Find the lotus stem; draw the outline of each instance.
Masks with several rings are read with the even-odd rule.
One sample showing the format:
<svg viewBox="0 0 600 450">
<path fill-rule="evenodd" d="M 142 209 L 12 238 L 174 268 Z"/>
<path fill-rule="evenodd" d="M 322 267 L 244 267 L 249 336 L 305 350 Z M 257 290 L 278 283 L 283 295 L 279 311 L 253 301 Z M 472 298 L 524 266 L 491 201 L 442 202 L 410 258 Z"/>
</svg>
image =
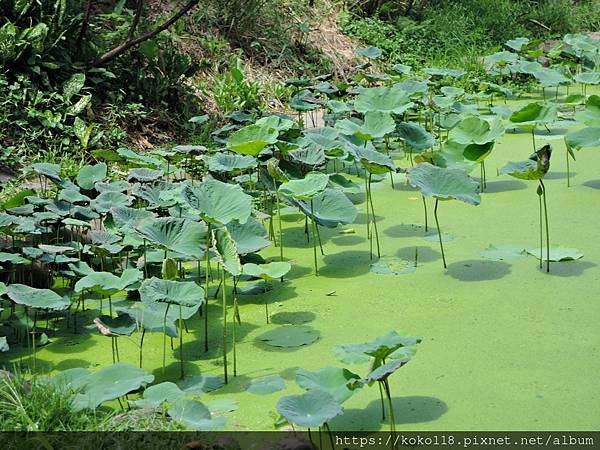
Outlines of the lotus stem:
<svg viewBox="0 0 600 450">
<path fill-rule="evenodd" d="M 236 318 L 239 319 L 239 314 L 238 310 L 237 297 L 234 289 L 233 294 L 233 315 L 232 324 L 233 322 L 232 331 L 232 336 L 233 358 L 233 374 L 235 378 L 237 375 L 237 360 L 236 337 Z M 235 283 L 235 277 L 234 280 Z"/>
<path fill-rule="evenodd" d="M 567 178 L 567 187 L 570 187 L 570 165 L 569 156 L 570 158 L 569 149 L 567 145 L 566 152 L 566 160 Z"/>
<path fill-rule="evenodd" d="M 147 329 L 143 328 L 142 331 L 140 343 L 139 360 L 139 367 L 142 368 L 143 364 L 143 344 L 145 336 L 146 330 Z"/>
<path fill-rule="evenodd" d="M 541 270 L 543 266 L 543 229 L 542 206 L 542 194 L 543 190 L 540 185 L 540 192 L 538 193 L 539 205 L 539 226 L 540 248 L 540 253 L 539 264 Z"/>
<path fill-rule="evenodd" d="M 365 184 L 366 206 L 366 212 L 367 238 L 369 239 L 370 245 L 370 257 L 372 260 L 372 241 L 370 229 L 370 220 L 369 199 L 369 189 L 368 180 L 366 176 L 365 178 Z"/>
<path fill-rule="evenodd" d="M 114 336 L 111 336 L 111 342 L 112 360 L 113 364 L 117 363 L 116 362 L 115 349 L 115 345 Z"/>
<path fill-rule="evenodd" d="M 545 186 L 542 180 L 540 178 L 540 183 L 542 187 L 543 191 L 542 195 L 543 201 L 545 221 L 546 241 L 546 251 L 547 249 L 546 256 L 546 272 L 550 272 L 549 267 L 550 269 L 550 260 L 549 253 L 550 247 L 549 232 L 548 213 L 547 209 L 546 190 Z"/>
<path fill-rule="evenodd" d="M 532 128 L 531 133 L 532 137 L 533 149 L 534 153 L 536 150 L 536 145 L 535 132 L 535 128 Z"/>
<path fill-rule="evenodd" d="M 390 431 L 394 434 L 396 430 L 395 427 L 395 417 L 392 399 L 391 396 L 388 380 L 387 379 L 383 381 L 384 389 L 387 397 L 389 409 L 390 421 Z"/>
<path fill-rule="evenodd" d="M 37 311 L 34 311 L 34 317 L 32 333 L 32 341 L 33 361 L 33 369 L 35 372 L 36 366 L 36 358 L 37 360 L 36 353 L 36 336 L 37 316 Z"/>
<path fill-rule="evenodd" d="M 117 362 L 120 362 L 120 358 L 118 346 L 118 339 L 116 336 L 112 339 L 114 339 L 115 350 L 116 358 Z"/>
<path fill-rule="evenodd" d="M 438 219 L 437 212 L 439 200 L 437 198 L 435 202 L 434 212 L 434 216 L 438 233 L 439 241 L 442 255 L 443 263 L 444 268 L 447 268 L 445 257 L 441 232 Z"/>
<path fill-rule="evenodd" d="M 368 194 L 368 203 L 370 203 L 373 220 L 377 249 L 377 255 L 379 259 L 380 257 L 380 245 L 379 241 L 377 224 L 372 197 L 371 188 L 371 183 L 372 175 L 370 172 L 368 183 L 369 187 Z"/>
<path fill-rule="evenodd" d="M 266 297 L 264 302 L 265 306 L 266 319 L 266 323 L 269 324 L 269 318 L 268 301 Z M 266 280 L 263 280 L 264 284 L 264 291 L 263 291 L 266 296 L 267 293 L 267 285 Z"/>
<path fill-rule="evenodd" d="M 280 259 L 282 262 L 284 257 L 283 242 L 282 224 L 281 215 L 281 209 L 280 200 L 278 192 L 276 192 L 277 209 L 278 223 L 279 239 L 280 255 Z"/>
<path fill-rule="evenodd" d="M 211 231 L 210 224 L 208 221 L 207 224 L 206 247 L 205 254 L 206 267 L 205 280 L 205 302 L 204 307 L 205 311 L 204 318 L 204 331 L 205 337 L 204 341 L 205 352 L 208 352 L 209 348 L 208 343 L 208 310 L 209 288 L 210 257 L 211 237 Z"/>
<path fill-rule="evenodd" d="M 314 206 L 312 198 L 310 202 L 311 210 L 312 221 L 313 227 L 312 226 L 313 248 L 313 255 L 315 271 L 315 276 L 318 276 L 317 256 L 316 241 L 316 223 L 314 219 Z"/>
<path fill-rule="evenodd" d="M 163 374 L 165 373 L 166 363 L 166 339 L 167 335 L 166 330 L 166 323 L 168 311 L 169 311 L 170 303 L 167 303 L 167 307 L 165 311 L 163 322 L 163 353 L 162 370 Z"/>
<path fill-rule="evenodd" d="M 425 232 L 429 231 L 428 230 L 428 220 L 427 205 L 426 200 L 424 195 L 421 195 L 424 209 L 424 218 Z"/>
<path fill-rule="evenodd" d="M 222 297 L 223 331 L 223 359 L 224 381 L 226 385 L 228 383 L 227 360 L 227 306 L 226 283 L 226 275 L 225 270 L 226 269 L 222 268 L 222 282 L 223 286 Z"/>
<path fill-rule="evenodd" d="M 385 405 L 383 393 L 382 383 L 380 381 L 378 384 L 380 396 L 381 405 L 382 417 L 382 421 L 385 421 L 386 416 L 385 413 Z"/>
<path fill-rule="evenodd" d="M 315 227 L 317 236 L 317 238 L 319 245 L 321 254 L 324 255 L 324 251 L 323 248 L 320 234 L 319 227 L 314 220 L 314 215 L 313 218 L 313 223 L 315 223 Z"/>
<path fill-rule="evenodd" d="M 180 376 L 183 381 L 184 377 L 184 361 L 183 340 L 183 324 L 182 311 L 182 307 L 183 306 L 179 305 L 179 338 L 180 360 Z"/>
<path fill-rule="evenodd" d="M 327 422 L 326 423 L 325 421 L 324 426 L 327 431 L 329 437 L 331 448 L 333 450 L 335 450 L 335 446 L 332 433 L 330 428 Z"/>
</svg>

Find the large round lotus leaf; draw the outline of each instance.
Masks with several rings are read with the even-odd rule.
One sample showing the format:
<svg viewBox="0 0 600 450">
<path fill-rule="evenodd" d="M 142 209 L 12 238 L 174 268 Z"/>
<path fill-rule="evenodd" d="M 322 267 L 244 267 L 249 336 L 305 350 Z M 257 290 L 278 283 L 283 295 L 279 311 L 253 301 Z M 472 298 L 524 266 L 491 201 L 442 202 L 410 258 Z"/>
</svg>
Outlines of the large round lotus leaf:
<svg viewBox="0 0 600 450">
<path fill-rule="evenodd" d="M 119 207 L 114 207 L 109 211 L 115 226 L 124 234 L 133 230 L 133 226 L 144 219 L 156 218 L 156 214 L 151 211 L 139 208 Z"/>
<path fill-rule="evenodd" d="M 127 289 L 142 279 L 143 273 L 136 269 L 125 269 L 120 277 L 108 272 L 95 272 L 88 275 L 77 281 L 75 285 L 75 292 L 80 292 L 84 290 L 89 289 L 108 295 L 112 295 L 119 291 Z"/>
<path fill-rule="evenodd" d="M 579 74 L 578 74 L 574 77 L 574 81 L 578 83 L 584 84 L 595 85 L 600 84 L 600 72 L 583 72 Z"/>
<path fill-rule="evenodd" d="M 178 383 L 178 387 L 188 394 L 196 395 L 206 393 L 217 390 L 224 386 L 224 381 L 222 377 L 209 376 L 195 375 L 197 376 L 192 376 Z"/>
<path fill-rule="evenodd" d="M 556 262 L 577 260 L 583 257 L 583 253 L 577 249 L 572 248 L 552 247 L 549 250 L 549 260 Z M 531 249 L 527 249 L 527 253 L 536 257 L 539 259 L 540 257 L 540 248 L 533 248 Z M 545 250 L 542 256 L 542 260 L 546 260 L 547 256 Z"/>
<path fill-rule="evenodd" d="M 117 180 L 119 181 L 107 182 L 99 182 L 95 184 L 95 188 L 99 193 L 106 192 L 125 192 L 129 189 L 131 185 L 127 181 L 123 180 Z"/>
<path fill-rule="evenodd" d="M 350 364 L 356 364 L 370 361 L 376 355 L 380 357 L 383 355 L 392 358 L 400 348 L 412 348 L 417 344 L 421 342 L 423 338 L 411 336 L 403 336 L 394 331 L 392 331 L 369 342 L 344 344 L 335 347 L 334 351 L 336 358 L 345 363 Z M 410 355 L 415 352 L 409 352 Z"/>
<path fill-rule="evenodd" d="M 585 124 L 589 126 L 600 126 L 600 96 L 596 95 L 591 95 L 586 102 L 585 110 L 577 112 L 575 116 L 576 120 Z"/>
<path fill-rule="evenodd" d="M 600 147 L 600 126 L 595 127 L 589 127 L 581 129 L 574 131 L 570 131 L 565 137 L 565 141 L 568 148 L 578 150 L 582 148 L 591 147 Z"/>
<path fill-rule="evenodd" d="M 501 51 L 484 57 L 484 65 L 488 71 L 489 70 L 496 66 L 500 65 L 504 65 L 508 63 L 514 63 L 519 59 L 518 55 L 512 52 L 505 51 Z"/>
<path fill-rule="evenodd" d="M 133 180 L 141 182 L 150 182 L 155 181 L 161 178 L 165 173 L 161 170 L 156 170 L 148 168 L 135 168 L 130 170 L 127 177 L 128 182 Z"/>
<path fill-rule="evenodd" d="M 9 263 L 18 265 L 21 264 L 29 264 L 32 262 L 31 261 L 19 255 L 14 253 L 0 252 L 0 262 L 9 262 Z"/>
<path fill-rule="evenodd" d="M 339 133 L 337 129 L 329 127 L 324 127 L 316 129 L 310 129 L 306 130 L 304 136 L 306 141 L 315 145 L 319 148 L 327 152 L 343 149 L 343 143 L 339 139 Z"/>
<path fill-rule="evenodd" d="M 434 68 L 427 68 L 423 69 L 424 72 L 432 76 L 457 78 L 461 77 L 465 74 L 465 70 L 460 69 L 438 68 L 432 67 Z"/>
<path fill-rule="evenodd" d="M 565 84 L 568 84 L 572 81 L 560 72 L 556 70 L 544 67 L 537 71 L 533 74 L 535 78 L 539 81 L 542 86 L 553 87 Z"/>
<path fill-rule="evenodd" d="M 242 268 L 235 242 L 226 228 L 217 228 L 214 233 L 214 246 L 220 261 L 219 261 L 223 268 L 229 273 L 234 276 L 240 275 Z"/>
<path fill-rule="evenodd" d="M 99 326 L 104 326 L 110 333 L 114 335 L 129 336 L 136 330 L 137 324 L 135 320 L 130 316 L 126 314 L 121 314 L 116 317 L 113 317 L 105 315 L 100 316 L 97 320 L 100 322 Z"/>
<path fill-rule="evenodd" d="M 228 149 L 237 153 L 256 156 L 267 146 L 276 142 L 279 134 L 278 130 L 267 125 L 252 124 L 242 128 L 231 135 L 227 141 L 227 147 Z"/>
<path fill-rule="evenodd" d="M 154 277 L 143 281 L 139 289 L 142 302 L 147 303 L 155 302 L 192 307 L 202 304 L 204 297 L 204 289 L 194 282 L 190 282 L 166 280 Z"/>
<path fill-rule="evenodd" d="M 209 171 L 214 172 L 232 172 L 254 168 L 257 166 L 257 162 L 254 157 L 247 155 L 232 154 L 220 152 L 206 158 L 206 163 L 207 161 Z"/>
<path fill-rule="evenodd" d="M 0 282 L 0 296 L 2 296 L 7 293 L 7 288 L 5 284 L 2 282 Z"/>
<path fill-rule="evenodd" d="M 255 124 L 264 127 L 268 127 L 276 130 L 281 132 L 289 130 L 295 126 L 294 121 L 293 121 L 286 117 L 282 117 L 277 115 L 270 115 L 262 118 L 256 121 Z"/>
<path fill-rule="evenodd" d="M 425 128 L 419 123 L 408 122 L 406 123 L 402 123 L 397 126 L 397 132 L 400 138 L 402 138 L 412 150 L 421 151 L 436 145 L 436 140 L 432 134 L 425 130 Z"/>
<path fill-rule="evenodd" d="M 174 207 L 175 201 L 174 199 L 165 198 L 161 195 L 164 192 L 169 190 L 170 185 L 166 183 L 157 183 L 152 185 L 146 184 L 136 184 L 132 190 L 132 195 L 140 199 L 146 200 L 149 204 L 148 208 L 150 209 Z"/>
<path fill-rule="evenodd" d="M 311 147 L 294 150 L 289 152 L 289 156 L 294 160 L 306 165 L 315 167 L 322 165 L 325 161 L 326 157 L 325 152 L 321 149 L 311 146 Z"/>
<path fill-rule="evenodd" d="M 70 189 L 64 189 L 60 191 L 60 192 L 57 198 L 58 200 L 63 201 L 74 204 L 84 204 L 89 203 L 91 199 L 85 195 L 81 194 L 78 190 Z"/>
<path fill-rule="evenodd" d="M 307 391 L 318 390 L 326 392 L 333 396 L 336 401 L 341 404 L 353 395 L 354 391 L 348 387 L 353 382 L 360 380 L 360 376 L 351 372 L 347 369 L 335 367 L 325 367 L 317 371 L 313 372 L 301 368 L 296 371 L 296 381 L 299 386 Z"/>
<path fill-rule="evenodd" d="M 292 109 L 298 111 L 311 111 L 319 108 L 320 104 L 319 100 L 312 96 L 311 96 L 309 91 L 305 90 L 293 96 L 291 100 L 288 105 Z"/>
<path fill-rule="evenodd" d="M 351 194 L 358 194 L 363 192 L 363 188 L 351 180 L 344 176 L 340 174 L 334 174 L 330 176 L 330 182 L 339 189 L 346 193 Z"/>
<path fill-rule="evenodd" d="M 118 363 L 113 365 L 106 367 L 86 377 L 84 386 L 81 392 L 75 395 L 73 405 L 76 410 L 89 409 L 94 409 L 99 406 L 103 402 L 116 399 L 141 388 L 154 381 L 154 376 L 149 374 L 142 369 L 126 363 Z"/>
<path fill-rule="evenodd" d="M 235 244 L 238 254 L 244 255 L 257 252 L 271 244 L 271 242 L 268 238 L 268 234 L 264 226 L 257 220 L 251 217 L 246 223 L 242 224 L 236 221 L 229 222 L 226 226 Z"/>
<path fill-rule="evenodd" d="M 285 381 L 280 375 L 274 375 L 258 379 L 252 380 L 250 384 L 247 389 L 248 392 L 258 395 L 267 395 L 285 389 Z"/>
<path fill-rule="evenodd" d="M 126 148 L 120 148 L 116 151 L 120 156 L 124 158 L 129 162 L 130 162 L 142 165 L 149 165 L 155 167 L 160 167 L 163 165 L 163 161 L 159 159 L 149 156 L 145 154 L 140 154 Z"/>
<path fill-rule="evenodd" d="M 328 175 L 316 172 L 310 172 L 302 179 L 296 179 L 283 183 L 279 188 L 279 192 L 284 195 L 300 200 L 309 200 L 314 197 L 325 189 L 329 181 Z"/>
<path fill-rule="evenodd" d="M 273 329 L 258 336 L 258 340 L 262 341 L 271 346 L 276 347 L 282 347 L 286 348 L 293 347 L 297 347 L 310 344 L 316 341 L 319 337 L 319 332 L 309 326 L 284 325 Z"/>
<path fill-rule="evenodd" d="M 410 97 L 408 93 L 396 87 L 374 87 L 363 90 L 357 97 L 354 103 L 355 110 L 362 113 L 369 111 L 377 111 L 397 114 L 401 114 L 411 108 L 414 104 L 410 101 Z"/>
<path fill-rule="evenodd" d="M 63 391 L 65 390 L 78 391 L 88 383 L 88 378 L 92 372 L 84 368 L 72 368 L 64 370 L 53 376 L 47 379 L 47 382 L 59 390 Z"/>
<path fill-rule="evenodd" d="M 158 384 L 151 386 L 144 390 L 143 397 L 142 399 L 138 400 L 129 401 L 130 404 L 138 408 L 151 408 L 151 409 L 160 407 L 165 401 L 173 402 L 178 399 L 184 396 L 185 394 L 177 385 L 171 382 L 163 382 Z"/>
<path fill-rule="evenodd" d="M 532 126 L 551 123 L 556 120 L 557 114 L 557 110 L 556 105 L 552 104 L 535 103 L 531 103 L 516 111 L 510 116 L 510 122 L 520 126 Z"/>
<path fill-rule="evenodd" d="M 172 217 L 154 218 L 141 219 L 134 227 L 135 231 L 145 239 L 154 244 L 168 250 L 192 257 L 196 259 L 202 259 L 204 252 L 206 236 L 206 228 L 200 223 L 184 219 L 170 218 Z"/>
<path fill-rule="evenodd" d="M 205 146 L 197 145 L 179 145 L 172 148 L 173 151 L 180 154 L 189 155 L 187 154 L 199 155 L 208 151 L 208 150 Z"/>
<path fill-rule="evenodd" d="M 63 181 L 59 174 L 61 168 L 60 164 L 44 163 L 34 163 L 24 169 L 25 172 L 33 172 L 39 175 L 45 176 L 47 178 L 57 183 L 61 183 Z"/>
<path fill-rule="evenodd" d="M 332 395 L 326 392 L 318 390 L 311 390 L 301 395 L 287 396 L 281 397 L 277 403 L 276 410 L 291 423 L 302 427 L 311 428 L 319 427 L 328 422 L 344 412 L 342 408 Z"/>
<path fill-rule="evenodd" d="M 368 47 L 361 48 L 357 48 L 356 47 L 355 52 L 357 55 L 365 57 L 369 59 L 378 59 L 382 54 L 382 50 L 377 47 L 372 46 L 368 46 Z"/>
<path fill-rule="evenodd" d="M 164 333 L 168 336 L 174 338 L 178 337 L 178 331 L 174 321 L 179 319 L 179 308 L 170 308 L 167 314 L 166 325 L 164 318 L 166 310 L 168 305 L 163 303 L 158 303 L 146 304 L 139 302 L 132 307 L 128 308 L 117 308 L 118 312 L 129 315 L 140 326 L 147 331 L 152 332 L 159 332 Z M 182 317 L 185 321 L 197 311 L 198 307 L 192 308 L 184 308 Z M 189 311 L 193 311 L 191 314 Z"/>
<path fill-rule="evenodd" d="M 476 144 L 480 145 L 487 144 L 496 140 L 504 133 L 504 128 L 498 117 L 490 122 L 479 117 L 473 116 L 469 116 L 459 122 L 449 133 L 449 138 L 455 142 L 466 145 L 471 144 Z"/>
<path fill-rule="evenodd" d="M 67 309 L 71 303 L 67 297 L 62 297 L 53 291 L 48 289 L 38 289 L 22 284 L 11 284 L 6 289 L 6 294 L 14 303 L 37 309 L 52 310 L 58 311 Z"/>
<path fill-rule="evenodd" d="M 226 224 L 233 220 L 244 223 L 248 220 L 252 211 L 252 198 L 244 192 L 240 186 L 221 182 L 213 179 L 209 179 L 201 184 L 192 186 L 190 185 L 185 186 L 182 191 L 183 197 L 187 204 L 198 212 L 205 221 L 216 223 Z"/>
<path fill-rule="evenodd" d="M 253 263 L 244 264 L 242 272 L 246 275 L 266 279 L 275 279 L 280 278 L 287 274 L 291 269 L 291 265 L 287 262 L 273 262 L 260 266 Z"/>
<path fill-rule="evenodd" d="M 505 45 L 510 48 L 518 52 L 519 51 L 530 42 L 530 38 L 520 37 L 518 38 L 512 39 L 505 42 Z"/>
<path fill-rule="evenodd" d="M 383 381 L 396 371 L 405 365 L 409 360 L 394 360 L 387 363 L 379 366 L 367 375 L 367 382 Z"/>
<path fill-rule="evenodd" d="M 441 200 L 445 200 L 456 199 L 472 205 L 478 205 L 481 200 L 479 194 L 479 184 L 474 180 L 465 172 L 459 169 L 445 169 L 437 167 L 427 163 L 416 165 L 408 171 L 408 179 L 412 186 L 417 187 L 423 195 Z"/>
<path fill-rule="evenodd" d="M 344 193 L 340 190 L 327 188 L 313 199 L 313 207 L 311 212 L 311 207 L 310 202 L 297 201 L 297 205 L 305 215 L 313 218 L 312 210 L 314 212 L 314 220 L 319 225 L 334 228 L 339 224 L 346 224 L 353 223 L 358 213 L 357 209 Z"/>
<path fill-rule="evenodd" d="M 486 158 L 490 155 L 496 142 L 492 141 L 485 144 L 472 144 L 466 145 L 463 151 L 463 155 L 466 160 L 476 163 L 482 162 Z"/>
<path fill-rule="evenodd" d="M 201 431 L 212 430 L 222 428 L 225 424 L 225 418 L 219 418 L 213 419 L 209 410 L 204 404 L 198 401 L 180 398 L 168 409 L 168 414 L 173 420 L 181 422 L 192 429 Z"/>
<path fill-rule="evenodd" d="M 381 138 L 394 131 L 396 127 L 395 121 L 388 112 L 376 111 L 367 111 L 364 115 L 364 120 L 362 123 L 349 119 L 344 119 L 336 123 L 335 127 L 340 130 L 341 133 L 348 136 L 354 135 L 365 141 L 369 141 L 374 139 Z"/>
<path fill-rule="evenodd" d="M 396 166 L 393 160 L 388 156 L 378 151 L 367 148 L 358 148 L 356 151 L 356 155 L 367 171 L 372 174 L 384 174 L 392 171 L 396 171 Z"/>
<path fill-rule="evenodd" d="M 111 208 L 118 207 L 123 207 L 128 206 L 133 202 L 133 198 L 125 194 L 118 192 L 106 191 L 97 196 L 90 204 L 91 208 L 101 214 L 109 212 Z"/>
<path fill-rule="evenodd" d="M 107 172 L 107 165 L 103 163 L 92 165 L 87 165 L 81 168 L 78 173 L 76 179 L 78 185 L 83 189 L 90 190 L 94 188 L 96 182 L 102 181 L 106 178 Z"/>
</svg>

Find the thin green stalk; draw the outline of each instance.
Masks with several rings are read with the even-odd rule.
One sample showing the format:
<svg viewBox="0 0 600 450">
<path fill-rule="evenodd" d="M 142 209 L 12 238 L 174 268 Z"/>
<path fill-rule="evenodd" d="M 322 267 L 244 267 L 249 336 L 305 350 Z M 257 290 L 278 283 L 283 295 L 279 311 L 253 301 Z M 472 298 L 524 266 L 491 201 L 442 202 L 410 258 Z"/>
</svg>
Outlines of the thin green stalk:
<svg viewBox="0 0 600 450">
<path fill-rule="evenodd" d="M 427 205 L 426 201 L 425 196 L 421 195 L 424 209 L 424 216 L 425 232 L 429 231 L 428 230 L 428 220 Z"/>
<path fill-rule="evenodd" d="M 316 238 L 316 223 L 314 220 L 314 207 L 312 198 L 310 202 L 311 208 L 312 223 L 313 225 L 312 229 L 313 245 L 313 254 L 315 271 L 315 275 L 318 276 L 317 256 L 317 252 L 316 245 L 317 245 Z"/>
<path fill-rule="evenodd" d="M 447 268 L 444 251 L 441 232 L 438 219 L 437 212 L 439 200 L 437 198 L 435 202 L 434 212 L 434 216 L 438 233 L 439 241 L 442 255 L 444 268 Z"/>
<path fill-rule="evenodd" d="M 167 305 L 164 316 L 163 323 L 163 353 L 162 370 L 163 374 L 165 373 L 166 363 L 166 340 L 167 336 L 166 331 L 167 327 L 166 326 L 167 315 L 169 310 L 170 304 L 171 303 L 167 303 Z"/>
<path fill-rule="evenodd" d="M 570 155 L 569 152 L 569 148 L 567 147 L 566 155 L 566 159 L 567 177 L 567 187 L 570 187 L 570 163 L 569 159 Z"/>
<path fill-rule="evenodd" d="M 543 189 L 543 201 L 545 221 L 546 240 L 547 260 L 547 266 L 546 270 L 549 274 L 550 271 L 549 268 L 550 264 L 549 251 L 550 249 L 548 216 L 546 196 L 546 191 L 545 186 L 542 180 L 540 179 L 541 184 Z"/>
<path fill-rule="evenodd" d="M 238 310 L 237 297 L 234 288 L 233 295 L 233 316 L 232 323 L 233 321 L 232 333 L 233 367 L 233 374 L 235 378 L 237 375 L 237 360 L 236 337 L 236 316 L 237 318 L 239 313 Z M 235 277 L 234 280 L 235 283 Z"/>
<path fill-rule="evenodd" d="M 378 383 L 379 390 L 380 396 L 381 405 L 382 417 L 382 421 L 385 421 L 385 405 L 384 398 L 383 394 L 382 383 Z"/>
<path fill-rule="evenodd" d="M 389 407 L 390 423 L 390 429 L 393 434 L 396 430 L 395 425 L 395 417 L 392 399 L 388 381 L 387 379 L 383 381 L 384 387 L 385 392 L 387 397 Z"/>
<path fill-rule="evenodd" d="M 224 380 L 225 384 L 229 383 L 228 382 L 227 359 L 227 306 L 226 283 L 226 275 L 225 270 L 226 269 L 222 268 L 222 283 L 223 287 L 222 294 L 223 333 L 223 358 Z"/>
<path fill-rule="evenodd" d="M 183 324 L 182 311 L 182 307 L 183 306 L 179 305 L 179 337 L 180 359 L 180 375 L 181 379 L 184 379 L 184 362 L 183 341 Z"/>
<path fill-rule="evenodd" d="M 143 344 L 145 336 L 146 330 L 147 329 L 143 328 L 142 331 L 140 343 L 139 358 L 139 367 L 142 368 L 143 362 Z"/>
<path fill-rule="evenodd" d="M 208 310 L 209 288 L 210 257 L 211 237 L 211 232 L 210 223 L 207 222 L 206 248 L 205 253 L 206 270 L 205 277 L 205 302 L 204 307 L 205 311 L 204 318 L 204 335 L 205 333 L 204 340 L 205 352 L 208 352 L 209 348 L 208 343 Z"/>
<path fill-rule="evenodd" d="M 539 226 L 540 248 L 540 256 L 539 260 L 540 270 L 543 266 L 543 230 L 542 207 L 542 192 L 543 192 L 540 185 L 540 191 L 542 191 L 538 193 L 539 205 Z"/>
<path fill-rule="evenodd" d="M 374 208 L 372 196 L 371 185 L 372 174 L 369 174 L 369 178 L 368 183 L 369 187 L 368 198 L 368 202 L 369 204 L 370 202 L 372 215 L 376 241 L 377 249 L 377 255 L 379 259 L 380 257 L 380 245 L 379 241 L 377 223 Z"/>
<path fill-rule="evenodd" d="M 276 193 L 277 209 L 278 222 L 279 238 L 280 255 L 280 259 L 282 262 L 284 257 L 283 242 L 282 224 L 281 215 L 281 208 L 280 201 L 278 193 Z"/>
</svg>

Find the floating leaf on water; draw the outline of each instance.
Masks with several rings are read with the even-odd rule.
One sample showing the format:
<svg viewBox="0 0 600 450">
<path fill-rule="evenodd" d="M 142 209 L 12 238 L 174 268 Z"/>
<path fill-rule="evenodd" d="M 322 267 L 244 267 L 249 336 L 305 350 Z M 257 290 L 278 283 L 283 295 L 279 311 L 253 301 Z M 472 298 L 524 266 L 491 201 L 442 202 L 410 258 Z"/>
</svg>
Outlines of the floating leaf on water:
<svg viewBox="0 0 600 450">
<path fill-rule="evenodd" d="M 280 312 L 276 313 L 271 316 L 271 322 L 275 324 L 287 324 L 298 325 L 311 322 L 315 319 L 315 314 L 311 312 L 301 311 L 289 312 Z"/>
<path fill-rule="evenodd" d="M 481 252 L 481 256 L 484 258 L 496 261 L 508 260 L 513 259 L 519 258 L 525 256 L 526 252 L 526 246 L 522 246 L 513 244 L 501 245 L 494 245 L 490 244 L 485 250 Z"/>
<path fill-rule="evenodd" d="M 429 234 L 423 237 L 426 241 L 433 242 L 439 242 L 439 237 L 437 233 L 433 234 Z M 441 238 L 442 242 L 446 242 L 451 241 L 455 239 L 454 235 L 447 233 L 441 233 Z"/>
<path fill-rule="evenodd" d="M 342 408 L 332 395 L 326 392 L 317 390 L 311 390 L 301 395 L 287 396 L 281 397 L 277 403 L 276 410 L 290 422 L 299 426 L 310 428 L 315 428 L 321 426 L 335 417 L 343 413 Z"/>
<path fill-rule="evenodd" d="M 309 326 L 284 325 L 261 334 L 257 339 L 264 342 L 268 345 L 276 347 L 281 347 L 286 348 L 297 347 L 310 344 L 316 341 L 319 337 L 319 332 Z"/>
<path fill-rule="evenodd" d="M 252 380 L 250 384 L 247 389 L 248 392 L 258 395 L 266 395 L 285 389 L 285 381 L 281 376 L 277 375 L 273 375 L 258 379 Z"/>
<path fill-rule="evenodd" d="M 579 259 L 584 256 L 582 252 L 577 249 L 571 248 L 551 247 L 549 253 L 549 260 L 555 262 L 570 261 Z M 531 248 L 527 249 L 527 253 L 539 259 L 540 257 L 540 248 Z M 542 260 L 546 260 L 546 250 L 543 250 Z"/>
<path fill-rule="evenodd" d="M 230 412 L 236 411 L 239 407 L 239 401 L 231 399 L 217 399 L 207 402 L 205 405 L 213 415 L 221 415 Z"/>
<path fill-rule="evenodd" d="M 178 383 L 177 383 L 180 389 L 189 394 L 198 394 L 210 392 L 216 390 L 220 388 L 224 385 L 224 381 L 221 377 L 196 375 L 188 378 Z"/>
<path fill-rule="evenodd" d="M 188 426 L 190 428 L 201 431 L 218 429 L 223 427 L 225 423 L 224 418 L 213 419 L 209 410 L 204 404 L 196 400 L 191 400 L 180 398 L 168 409 L 168 414 L 173 420 L 181 422 Z"/>
<path fill-rule="evenodd" d="M 382 257 L 376 262 L 371 264 L 370 271 L 374 273 L 388 275 L 397 275 L 415 272 L 416 268 L 414 261 L 408 261 L 401 258 L 395 257 Z"/>
</svg>

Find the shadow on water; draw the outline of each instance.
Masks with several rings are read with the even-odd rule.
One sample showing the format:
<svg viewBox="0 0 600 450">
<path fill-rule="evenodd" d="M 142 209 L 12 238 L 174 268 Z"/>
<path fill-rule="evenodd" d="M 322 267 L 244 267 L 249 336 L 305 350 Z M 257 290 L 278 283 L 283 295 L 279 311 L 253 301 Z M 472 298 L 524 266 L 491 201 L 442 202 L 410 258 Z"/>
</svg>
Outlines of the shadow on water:
<svg viewBox="0 0 600 450">
<path fill-rule="evenodd" d="M 575 260 L 577 261 L 550 262 L 550 271 L 549 275 L 563 277 L 570 277 L 581 276 L 585 270 L 598 266 L 591 262 L 587 261 Z M 543 268 L 539 270 L 545 270 L 545 264 Z"/>
<path fill-rule="evenodd" d="M 472 281 L 478 281 L 497 280 L 509 274 L 511 266 L 505 262 L 497 261 L 465 260 L 463 261 L 455 262 L 448 265 L 446 274 L 458 280 L 471 282 Z"/>
<path fill-rule="evenodd" d="M 567 179 L 568 175 L 566 171 L 553 171 L 551 170 L 546 174 L 544 178 L 547 179 L 553 180 L 562 179 Z M 570 172 L 570 178 L 572 179 L 576 177 L 577 173 L 575 172 Z"/>
<path fill-rule="evenodd" d="M 422 263 L 429 262 L 437 260 L 441 258 L 441 253 L 432 249 L 432 248 L 424 246 L 412 246 L 408 247 L 402 248 L 397 251 L 396 255 L 401 258 L 408 261 L 414 261 L 416 256 L 417 264 Z"/>
<path fill-rule="evenodd" d="M 437 420 L 448 411 L 448 407 L 445 402 L 437 398 L 425 396 L 407 396 L 405 397 L 392 397 L 396 421 L 396 425 L 431 422 Z M 369 403 L 365 409 L 346 409 L 343 415 L 339 416 L 331 422 L 332 428 L 336 430 L 375 430 L 380 429 L 387 430 L 389 426 L 387 422 L 388 419 L 386 414 L 386 421 L 382 422 L 381 402 L 377 399 Z"/>
<path fill-rule="evenodd" d="M 319 268 L 319 276 L 330 278 L 350 278 L 362 275 L 368 272 L 371 263 L 369 251 L 348 250 L 325 256 L 323 259 L 325 265 Z"/>
<path fill-rule="evenodd" d="M 527 188 L 527 184 L 521 181 L 515 180 L 498 180 L 496 181 L 487 181 L 486 186 L 484 193 L 494 193 L 511 191 L 522 190 Z"/>
<path fill-rule="evenodd" d="M 352 246 L 361 244 L 367 241 L 365 237 L 354 235 L 342 235 L 337 237 L 332 238 L 332 242 L 338 246 Z"/>
<path fill-rule="evenodd" d="M 383 230 L 384 234 L 391 237 L 421 237 L 425 236 L 425 227 L 421 225 L 409 224 L 398 224 L 400 225 L 395 225 Z"/>
<path fill-rule="evenodd" d="M 590 180 L 583 183 L 581 184 L 583 185 L 590 188 L 595 189 L 600 189 L 600 179 L 596 179 L 598 180 Z"/>
</svg>

